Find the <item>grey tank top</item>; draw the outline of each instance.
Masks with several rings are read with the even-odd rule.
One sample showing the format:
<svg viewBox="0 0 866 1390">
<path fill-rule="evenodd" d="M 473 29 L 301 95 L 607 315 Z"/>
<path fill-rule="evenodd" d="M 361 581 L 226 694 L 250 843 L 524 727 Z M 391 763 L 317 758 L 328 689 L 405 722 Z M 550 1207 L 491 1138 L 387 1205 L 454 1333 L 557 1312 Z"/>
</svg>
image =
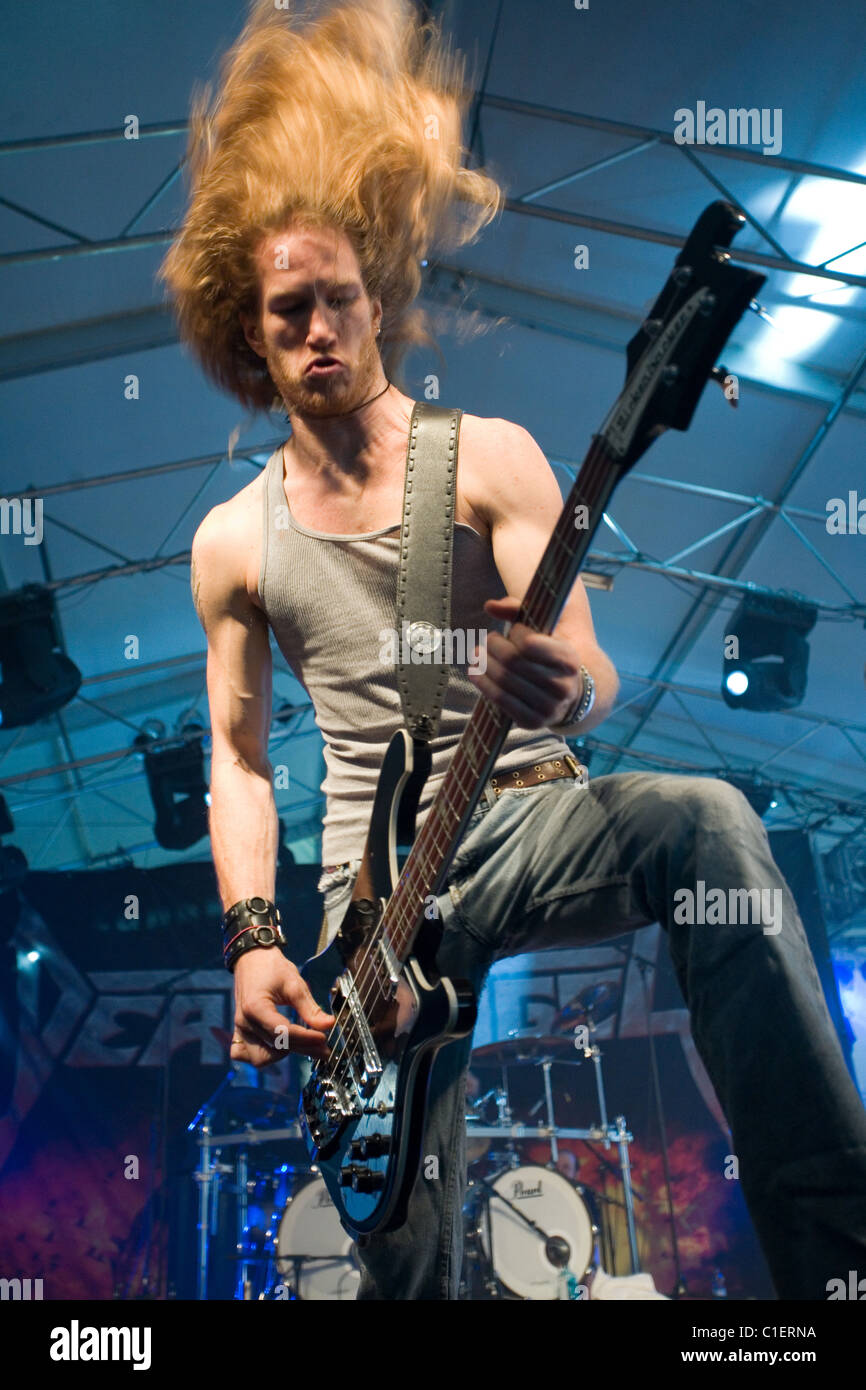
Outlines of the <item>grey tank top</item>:
<svg viewBox="0 0 866 1390">
<path fill-rule="evenodd" d="M 323 821 L 322 861 L 326 866 L 359 858 L 363 852 L 378 775 L 389 741 L 404 722 L 394 666 L 399 523 L 375 532 L 344 536 L 315 532 L 294 521 L 283 486 L 283 455 L 279 448 L 266 464 L 259 596 L 277 644 L 291 670 L 309 693 L 324 742 L 326 811 Z M 432 743 L 432 769 L 421 797 L 416 825 L 420 828 L 479 694 L 465 672 L 472 662 L 471 647 L 483 631 L 503 628 L 483 611 L 484 600 L 505 595 L 490 546 L 470 525 L 454 524 L 451 624 L 451 670 L 438 732 Z M 563 755 L 568 751 L 563 739 L 549 730 L 510 729 L 496 766 L 501 771 Z"/>
</svg>

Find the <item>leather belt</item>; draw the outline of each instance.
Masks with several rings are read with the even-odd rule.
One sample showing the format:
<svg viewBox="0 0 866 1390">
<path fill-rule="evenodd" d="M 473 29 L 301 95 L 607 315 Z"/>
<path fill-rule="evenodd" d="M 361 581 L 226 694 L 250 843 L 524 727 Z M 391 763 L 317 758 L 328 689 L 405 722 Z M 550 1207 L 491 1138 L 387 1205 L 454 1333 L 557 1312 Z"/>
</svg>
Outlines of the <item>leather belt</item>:
<svg viewBox="0 0 866 1390">
<path fill-rule="evenodd" d="M 504 790 L 516 788 L 527 788 L 566 777 L 574 778 L 580 785 L 586 785 L 589 770 L 570 754 L 565 754 L 563 758 L 544 761 L 537 764 L 530 764 L 498 774 L 489 779 L 488 785 L 497 799 Z M 340 864 L 323 866 L 323 872 L 332 872 L 350 867 L 352 860 Z"/>
<path fill-rule="evenodd" d="M 570 754 L 565 754 L 563 758 L 544 761 L 537 764 L 530 764 L 493 776 L 488 783 L 497 798 L 504 790 L 516 788 L 527 788 L 564 777 L 572 777 L 582 785 L 587 781 L 587 769 Z"/>
</svg>

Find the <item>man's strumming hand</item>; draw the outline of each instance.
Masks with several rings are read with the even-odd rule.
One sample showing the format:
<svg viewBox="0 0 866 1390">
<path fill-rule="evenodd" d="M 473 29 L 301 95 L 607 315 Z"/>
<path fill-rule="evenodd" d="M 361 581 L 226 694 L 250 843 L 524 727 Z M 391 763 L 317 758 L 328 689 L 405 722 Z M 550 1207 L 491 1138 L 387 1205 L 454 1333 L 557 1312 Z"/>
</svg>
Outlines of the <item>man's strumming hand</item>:
<svg viewBox="0 0 866 1390">
<path fill-rule="evenodd" d="M 262 1067 L 281 1061 L 290 1052 L 319 1060 L 327 1057 L 328 1049 L 325 1036 L 336 1020 L 320 1009 L 295 965 L 275 947 L 250 949 L 239 957 L 234 968 L 235 1011 L 231 1059 Z M 277 1004 L 289 1004 L 297 1013 L 302 1023 L 292 1024 L 278 1011 Z"/>
</svg>

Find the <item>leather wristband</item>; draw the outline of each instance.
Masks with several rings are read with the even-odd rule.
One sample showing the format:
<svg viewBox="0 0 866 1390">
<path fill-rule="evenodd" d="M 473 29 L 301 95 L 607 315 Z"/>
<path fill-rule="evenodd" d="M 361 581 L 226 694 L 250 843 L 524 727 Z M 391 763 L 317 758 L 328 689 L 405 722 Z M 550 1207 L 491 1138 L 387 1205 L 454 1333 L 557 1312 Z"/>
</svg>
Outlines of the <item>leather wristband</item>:
<svg viewBox="0 0 866 1390">
<path fill-rule="evenodd" d="M 581 722 L 589 714 L 595 702 L 596 691 L 595 682 L 592 676 L 585 666 L 581 665 L 579 669 L 583 680 L 583 688 L 580 696 L 564 718 L 557 727 L 564 727 Z"/>
<path fill-rule="evenodd" d="M 254 896 L 235 903 L 226 913 L 223 919 L 223 953 L 225 966 L 231 972 L 240 955 L 251 949 L 287 945 L 281 929 L 281 921 L 279 911 L 273 903 L 259 896 Z"/>
</svg>

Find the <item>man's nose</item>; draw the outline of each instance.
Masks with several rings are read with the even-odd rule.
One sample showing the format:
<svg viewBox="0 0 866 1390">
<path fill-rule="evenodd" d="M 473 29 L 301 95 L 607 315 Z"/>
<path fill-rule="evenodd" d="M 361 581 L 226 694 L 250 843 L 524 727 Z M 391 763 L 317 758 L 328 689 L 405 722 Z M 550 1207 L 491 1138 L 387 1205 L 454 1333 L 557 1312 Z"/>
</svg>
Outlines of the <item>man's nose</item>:
<svg viewBox="0 0 866 1390">
<path fill-rule="evenodd" d="M 308 331 L 308 340 L 313 344 L 325 342 L 332 342 L 336 336 L 332 313 L 321 299 L 317 298 L 311 313 Z"/>
</svg>

